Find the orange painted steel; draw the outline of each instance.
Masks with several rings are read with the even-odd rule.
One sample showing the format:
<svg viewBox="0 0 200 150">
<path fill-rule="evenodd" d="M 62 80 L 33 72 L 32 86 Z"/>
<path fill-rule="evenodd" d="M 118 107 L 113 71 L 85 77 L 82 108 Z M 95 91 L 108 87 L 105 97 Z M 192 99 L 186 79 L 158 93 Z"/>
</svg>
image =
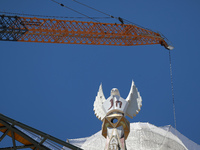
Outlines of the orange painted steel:
<svg viewBox="0 0 200 150">
<path fill-rule="evenodd" d="M 4 31 L 4 34 L 11 34 L 15 35 L 23 31 L 19 36 L 14 36 L 13 41 L 31 42 L 52 43 L 80 44 L 99 45 L 106 45 L 127 46 L 143 45 L 160 44 L 168 48 L 168 44 L 160 34 L 144 28 L 136 26 L 137 25 L 123 24 L 103 23 L 93 22 L 75 21 L 51 19 L 24 17 L 16 17 L 11 21 L 15 23 L 13 23 L 8 25 L 6 31 Z M 16 31 L 15 26 L 18 30 L 20 27 L 20 31 Z M 4 20 L 8 16 L 4 16 Z"/>
<path fill-rule="evenodd" d="M 30 145 L 33 144 L 18 134 L 17 133 L 13 133 L 16 140 L 20 142 L 25 145 Z M 4 133 L 9 129 L 0 129 L 1 132 Z M 11 131 L 8 131 L 7 135 L 11 137 L 12 137 Z M 3 127 L 4 125 L 0 123 L 0 127 Z M 33 148 L 32 147 L 32 149 L 33 149 Z"/>
</svg>

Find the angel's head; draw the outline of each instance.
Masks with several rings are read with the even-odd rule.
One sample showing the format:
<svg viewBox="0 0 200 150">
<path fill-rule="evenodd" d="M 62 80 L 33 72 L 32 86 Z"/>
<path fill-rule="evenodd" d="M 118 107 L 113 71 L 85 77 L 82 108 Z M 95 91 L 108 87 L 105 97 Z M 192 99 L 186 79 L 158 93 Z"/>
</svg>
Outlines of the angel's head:
<svg viewBox="0 0 200 150">
<path fill-rule="evenodd" d="M 119 90 L 117 88 L 113 88 L 111 91 L 111 95 L 116 95 L 120 96 Z"/>
</svg>

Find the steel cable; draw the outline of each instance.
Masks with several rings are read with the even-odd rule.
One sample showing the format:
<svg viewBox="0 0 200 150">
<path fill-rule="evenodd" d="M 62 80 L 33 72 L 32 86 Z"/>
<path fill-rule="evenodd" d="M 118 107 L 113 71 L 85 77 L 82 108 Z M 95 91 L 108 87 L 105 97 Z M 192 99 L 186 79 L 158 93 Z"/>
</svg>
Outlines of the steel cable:
<svg viewBox="0 0 200 150">
<path fill-rule="evenodd" d="M 104 12 L 99 10 L 87 5 L 80 2 L 76 0 L 71 0 L 73 1 L 84 6 L 96 11 L 108 16 L 111 18 L 114 18 L 118 20 L 123 24 L 122 22 L 123 21 L 124 22 L 134 25 L 135 25 L 142 28 L 152 31 L 152 30 L 141 26 L 130 21 L 124 18 L 118 17 L 116 17 L 112 15 L 110 15 Z M 121 21 L 121 18 L 123 20 Z"/>
<path fill-rule="evenodd" d="M 21 13 L 14 13 L 10 12 L 0 11 L 0 13 L 5 14 L 17 15 L 24 16 L 30 16 L 37 17 L 52 18 L 64 18 L 69 19 L 72 18 L 70 19 L 76 18 L 80 19 L 89 18 L 87 17 L 71 17 L 57 16 L 42 15 L 27 14 Z M 111 17 L 92 17 L 90 18 L 97 19 L 108 19 Z"/>
<path fill-rule="evenodd" d="M 99 22 L 99 21 L 95 19 L 84 14 L 69 7 L 65 6 L 65 5 L 54 0 L 51 0 L 51 1 L 60 5 L 61 6 L 71 10 L 79 14 L 84 16 L 97 22 Z"/>
<path fill-rule="evenodd" d="M 170 67 L 170 71 L 171 85 L 172 94 L 173 108 L 174 120 L 175 130 L 176 128 L 176 119 L 175 106 L 174 93 L 173 82 L 172 69 L 171 55 L 170 52 L 172 50 L 169 50 L 169 59 Z"/>
</svg>

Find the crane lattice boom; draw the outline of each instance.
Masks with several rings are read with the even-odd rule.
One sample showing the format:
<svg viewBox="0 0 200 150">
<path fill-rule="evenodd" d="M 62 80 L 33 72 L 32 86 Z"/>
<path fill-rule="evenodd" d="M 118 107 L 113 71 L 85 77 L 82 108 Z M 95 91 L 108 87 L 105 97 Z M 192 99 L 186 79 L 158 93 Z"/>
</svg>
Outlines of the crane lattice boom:
<svg viewBox="0 0 200 150">
<path fill-rule="evenodd" d="M 125 24 L 103 23 L 94 22 L 74 21 L 53 19 L 30 17 L 9 16 L 0 15 L 0 40 L 7 41 L 35 42 L 48 43 L 55 43 L 78 44 L 101 45 L 131 46 L 140 45 L 162 44 L 167 50 L 169 46 L 165 40 L 160 34 L 144 28 L 135 25 Z"/>
</svg>

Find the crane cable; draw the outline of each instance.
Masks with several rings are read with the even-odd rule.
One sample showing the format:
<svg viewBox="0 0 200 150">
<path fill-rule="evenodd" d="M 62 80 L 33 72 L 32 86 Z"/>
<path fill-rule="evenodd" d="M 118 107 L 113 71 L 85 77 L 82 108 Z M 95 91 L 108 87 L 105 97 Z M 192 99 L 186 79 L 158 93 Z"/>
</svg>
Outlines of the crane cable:
<svg viewBox="0 0 200 150">
<path fill-rule="evenodd" d="M 92 7 L 82 3 L 76 0 L 71 0 L 73 1 L 84 6 L 96 11 L 108 16 L 111 18 L 114 18 L 118 20 L 123 24 L 124 24 L 124 19 L 120 17 L 115 17 L 112 15 L 110 15 L 106 13 Z"/>
<path fill-rule="evenodd" d="M 73 19 L 74 18 L 78 19 L 89 18 L 87 17 L 70 17 L 60 16 L 56 16 L 42 15 L 27 14 L 23 13 L 15 13 L 3 11 L 0 11 L 0 13 L 7 14 L 17 15 L 24 16 L 30 16 L 37 17 L 52 18 L 58 18 Z M 107 19 L 111 17 L 109 17 L 91 17 L 94 19 Z"/>
<path fill-rule="evenodd" d="M 84 6 L 99 12 L 112 18 L 116 18 L 113 16 L 108 14 L 96 9 L 92 7 L 77 1 L 78 0 L 71 0 L 73 1 Z"/>
<path fill-rule="evenodd" d="M 89 8 L 99 12 L 110 17 L 110 18 L 114 18 L 119 20 L 122 24 L 124 24 L 123 19 L 119 17 L 118 18 L 103 12 L 94 8 L 82 3 L 75 0 L 71 0 L 82 5 Z M 50 0 L 53 2 L 58 4 L 63 7 L 67 8 L 75 12 L 84 16 L 97 22 L 100 22 L 98 20 L 94 19 L 93 18 L 88 16 L 73 9 L 64 5 L 64 4 L 58 2 L 54 0 Z"/>
<path fill-rule="evenodd" d="M 172 69 L 171 56 L 170 50 L 171 51 L 170 49 L 169 52 L 169 59 L 170 67 L 170 71 L 171 85 L 172 94 L 173 108 L 174 122 L 175 130 L 176 128 L 176 118 L 175 107 L 174 94 L 173 82 Z"/>
<path fill-rule="evenodd" d="M 96 11 L 101 13 L 111 18 L 113 18 L 119 20 L 123 25 L 124 23 L 124 22 L 134 25 L 135 25 L 144 29 L 146 29 L 152 31 L 151 29 L 146 28 L 142 26 L 132 22 L 124 18 L 118 17 L 116 17 L 112 15 L 106 13 L 97 9 L 82 3 L 76 0 L 71 0 L 79 4 L 89 8 Z"/>
<path fill-rule="evenodd" d="M 112 15 L 110 15 L 104 12 L 94 8 L 88 5 L 82 3 L 76 0 L 71 0 L 79 4 L 91 9 L 101 13 L 109 17 L 110 18 L 112 18 L 116 19 L 120 21 L 123 26 L 124 22 L 134 25 L 135 25 L 144 29 L 146 29 L 152 31 L 152 30 L 141 26 L 130 21 L 126 19 L 120 17 L 116 17 Z M 51 1 L 60 5 L 61 6 L 71 10 L 88 18 L 93 20 L 97 22 L 100 22 L 92 17 L 90 17 L 82 13 L 80 13 L 80 12 L 73 9 L 64 5 L 65 4 L 60 3 L 55 0 L 51 0 Z"/>
<path fill-rule="evenodd" d="M 84 14 L 69 7 L 64 5 L 64 4 L 58 2 L 54 0 L 51 0 L 51 1 L 60 5 L 61 6 L 71 10 L 75 12 L 84 16 L 97 22 L 99 22 L 99 21 L 95 19 Z"/>
</svg>

